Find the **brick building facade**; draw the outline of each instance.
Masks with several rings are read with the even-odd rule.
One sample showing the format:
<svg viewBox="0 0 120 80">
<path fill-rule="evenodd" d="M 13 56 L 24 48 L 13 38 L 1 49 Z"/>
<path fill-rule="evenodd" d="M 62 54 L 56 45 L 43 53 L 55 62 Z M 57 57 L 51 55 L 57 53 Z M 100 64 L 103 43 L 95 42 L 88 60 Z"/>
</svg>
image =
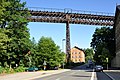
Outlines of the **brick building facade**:
<svg viewBox="0 0 120 80">
<path fill-rule="evenodd" d="M 70 60 L 75 63 L 80 63 L 85 62 L 85 54 L 83 50 L 75 46 L 75 48 L 74 46 L 71 50 Z"/>
</svg>

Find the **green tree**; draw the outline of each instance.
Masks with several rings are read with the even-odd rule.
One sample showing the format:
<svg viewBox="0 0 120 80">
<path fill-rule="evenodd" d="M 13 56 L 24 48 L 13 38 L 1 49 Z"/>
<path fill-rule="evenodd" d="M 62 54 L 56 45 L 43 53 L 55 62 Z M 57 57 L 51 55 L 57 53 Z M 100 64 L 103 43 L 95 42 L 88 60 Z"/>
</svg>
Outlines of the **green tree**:
<svg viewBox="0 0 120 80">
<path fill-rule="evenodd" d="M 38 63 L 39 63 L 37 59 L 38 56 L 36 55 L 38 54 L 37 51 L 37 44 L 34 38 L 34 36 L 31 40 L 31 41 L 30 45 L 31 43 L 30 47 L 31 51 L 30 49 L 30 55 L 27 56 L 31 59 L 31 64 L 30 62 L 31 66 L 33 66 L 40 67 Z M 29 59 L 29 61 L 30 61 L 30 60 Z"/>
<path fill-rule="evenodd" d="M 29 29 L 26 27 L 28 22 L 27 17 L 29 17 L 29 13 L 25 7 L 24 9 L 25 2 L 21 3 L 20 4 L 20 0 L 1 0 L 0 7 L 1 11 L 0 9 L 1 14 L 0 12 L 1 16 L 0 14 L 0 27 L 3 28 L 4 28 L 8 31 L 4 33 L 6 34 L 4 35 L 8 35 L 7 36 L 10 40 L 10 42 L 7 42 L 7 52 L 4 54 L 8 54 L 6 56 L 7 65 L 8 63 L 9 67 L 15 67 L 16 63 L 19 67 L 20 60 L 22 60 L 26 54 L 30 51 L 30 47 L 29 43 L 30 43 L 29 37 L 30 39 Z"/>
<path fill-rule="evenodd" d="M 1 28 L 5 27 L 6 23 L 5 22 L 5 18 L 4 15 L 5 17 L 6 7 L 10 5 L 10 2 L 5 0 L 0 0 L 0 26 Z"/>
<path fill-rule="evenodd" d="M 47 67 L 48 65 L 50 69 L 50 67 L 58 66 L 63 62 L 65 54 L 64 56 L 63 52 L 62 54 L 59 48 L 54 42 L 51 38 L 45 37 L 43 37 L 39 40 L 38 45 L 38 54 L 39 52 L 38 60 L 40 61 L 37 61 L 41 64 L 43 64 L 44 61 L 48 62 L 47 63 Z"/>
<path fill-rule="evenodd" d="M 84 50 L 85 52 L 85 58 L 86 60 L 84 61 L 92 60 L 93 61 L 94 52 L 92 48 L 88 48 Z"/>
<path fill-rule="evenodd" d="M 91 45 L 95 51 L 94 59 L 97 63 L 102 64 L 106 61 L 106 58 L 109 58 L 109 62 L 111 62 L 112 59 L 115 55 L 115 35 L 114 37 L 115 33 L 114 35 L 114 29 L 112 28 L 107 27 L 103 27 L 99 29 L 99 28 L 96 29 L 93 35 L 93 39 L 92 40 Z"/>
<path fill-rule="evenodd" d="M 6 34 L 4 34 L 8 31 L 5 29 L 0 29 L 0 59 L 1 63 L 0 64 L 3 66 L 8 66 L 3 63 L 6 63 L 6 59 L 7 61 L 6 57 L 9 57 L 9 54 L 7 54 L 8 45 L 6 44 L 10 42 L 10 40 Z"/>
</svg>

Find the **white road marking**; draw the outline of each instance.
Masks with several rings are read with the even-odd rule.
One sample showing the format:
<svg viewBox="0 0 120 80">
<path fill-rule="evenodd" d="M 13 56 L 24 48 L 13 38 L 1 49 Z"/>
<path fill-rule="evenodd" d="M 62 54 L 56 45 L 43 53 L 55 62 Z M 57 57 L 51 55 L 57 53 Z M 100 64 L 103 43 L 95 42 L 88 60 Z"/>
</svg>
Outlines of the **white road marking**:
<svg viewBox="0 0 120 80">
<path fill-rule="evenodd" d="M 104 72 L 105 74 L 113 80 L 115 80 L 113 77 L 108 74 L 109 73 Z"/>
<path fill-rule="evenodd" d="M 94 68 L 92 74 L 92 75 L 90 80 L 94 80 Z"/>
</svg>

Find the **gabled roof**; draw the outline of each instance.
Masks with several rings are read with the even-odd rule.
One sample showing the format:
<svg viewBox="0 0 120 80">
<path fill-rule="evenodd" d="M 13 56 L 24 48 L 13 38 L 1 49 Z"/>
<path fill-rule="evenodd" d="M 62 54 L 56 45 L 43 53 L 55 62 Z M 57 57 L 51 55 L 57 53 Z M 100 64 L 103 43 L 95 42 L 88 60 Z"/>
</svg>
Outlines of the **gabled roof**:
<svg viewBox="0 0 120 80">
<path fill-rule="evenodd" d="M 76 46 L 73 47 L 84 52 L 84 50 Z"/>
</svg>

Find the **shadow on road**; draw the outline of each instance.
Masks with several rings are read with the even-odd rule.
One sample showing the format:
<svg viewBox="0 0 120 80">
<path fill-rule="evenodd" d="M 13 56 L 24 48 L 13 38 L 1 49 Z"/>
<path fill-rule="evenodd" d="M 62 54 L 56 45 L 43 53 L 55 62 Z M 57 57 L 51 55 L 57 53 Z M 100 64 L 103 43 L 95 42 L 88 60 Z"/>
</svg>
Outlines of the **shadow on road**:
<svg viewBox="0 0 120 80">
<path fill-rule="evenodd" d="M 83 64 L 85 65 L 78 66 L 71 69 L 72 70 L 86 70 L 87 68 L 86 64 Z"/>
<path fill-rule="evenodd" d="M 74 77 L 90 77 L 92 76 L 80 75 L 71 75 Z"/>
</svg>

